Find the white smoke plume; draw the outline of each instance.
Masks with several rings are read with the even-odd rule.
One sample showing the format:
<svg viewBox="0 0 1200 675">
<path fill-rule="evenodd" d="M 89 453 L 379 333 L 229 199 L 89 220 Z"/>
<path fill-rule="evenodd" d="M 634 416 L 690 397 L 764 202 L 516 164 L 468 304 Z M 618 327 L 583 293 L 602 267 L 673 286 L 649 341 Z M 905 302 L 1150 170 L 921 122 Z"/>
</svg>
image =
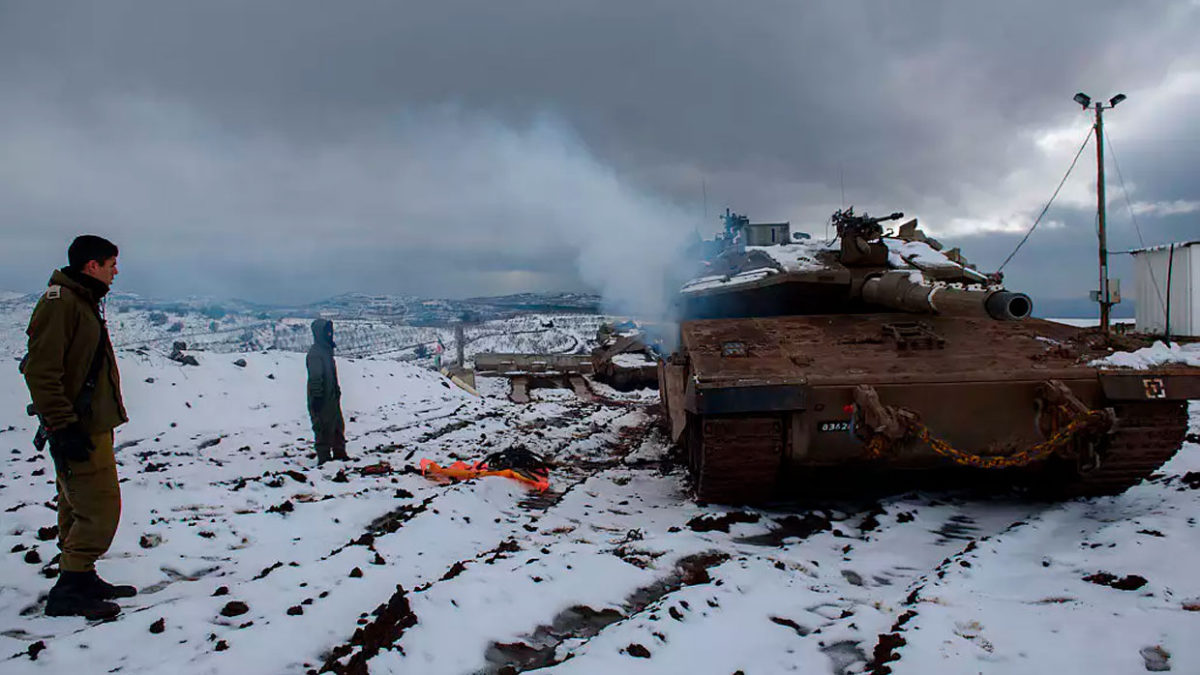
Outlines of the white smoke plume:
<svg viewBox="0 0 1200 675">
<path fill-rule="evenodd" d="M 311 301 L 345 291 L 447 297 L 483 296 L 526 291 L 596 290 L 610 311 L 660 319 L 668 311 L 672 292 L 663 280 L 686 261 L 685 250 L 697 222 L 680 208 L 638 187 L 598 160 L 567 127 L 550 114 L 513 124 L 448 106 L 402 111 L 388 119 L 331 121 L 331 127 L 304 138 L 268 129 L 233 131 L 178 106 L 156 101 L 120 100 L 97 106 L 86 115 L 70 115 L 49 106 L 41 114 L 12 116 L 25 122 L 0 128 L 0 152 L 10 159 L 0 170 L 0 217 L 22 218 L 21 259 L 8 260 L 2 286 L 40 285 L 71 237 L 84 230 L 110 236 L 122 246 L 122 289 L 159 296 L 205 294 L 265 301 Z"/>
</svg>

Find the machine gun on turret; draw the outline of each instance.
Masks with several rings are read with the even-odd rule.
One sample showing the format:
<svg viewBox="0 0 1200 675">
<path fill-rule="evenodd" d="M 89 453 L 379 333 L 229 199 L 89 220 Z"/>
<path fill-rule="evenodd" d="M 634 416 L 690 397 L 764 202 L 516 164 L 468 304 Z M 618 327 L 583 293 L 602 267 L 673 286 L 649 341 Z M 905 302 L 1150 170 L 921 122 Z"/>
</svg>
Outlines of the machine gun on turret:
<svg viewBox="0 0 1200 675">
<path fill-rule="evenodd" d="M 882 222 L 903 218 L 903 212 L 895 212 L 887 216 L 873 217 L 866 213 L 859 215 L 854 214 L 853 206 L 835 212 L 831 218 L 841 242 L 841 263 L 848 266 L 877 266 L 886 265 L 888 250 L 885 244 L 880 240 L 883 234 Z"/>
<path fill-rule="evenodd" d="M 853 206 L 837 211 L 832 215 L 832 221 L 836 228 L 839 236 L 862 236 L 869 240 L 881 238 L 883 230 L 879 223 L 901 218 L 904 214 L 900 212 L 895 212 L 889 215 L 880 217 L 871 217 L 866 213 L 855 215 Z"/>
</svg>

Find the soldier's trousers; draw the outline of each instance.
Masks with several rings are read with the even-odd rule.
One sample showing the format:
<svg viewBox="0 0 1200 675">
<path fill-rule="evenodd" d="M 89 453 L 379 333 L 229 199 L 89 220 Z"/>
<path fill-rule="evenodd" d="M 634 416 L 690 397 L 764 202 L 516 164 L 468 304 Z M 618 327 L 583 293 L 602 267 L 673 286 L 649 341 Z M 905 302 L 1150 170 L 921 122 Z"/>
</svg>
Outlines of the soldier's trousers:
<svg viewBox="0 0 1200 675">
<path fill-rule="evenodd" d="M 61 554 L 60 567 L 63 571 L 84 572 L 92 570 L 97 559 L 108 551 L 117 530 L 121 509 L 120 491 L 115 461 L 112 430 L 90 436 L 95 448 L 85 462 L 69 462 L 71 476 L 57 474 L 59 543 Z"/>
<path fill-rule="evenodd" d="M 320 421 L 314 414 L 313 422 L 315 438 L 315 447 L 319 461 L 326 461 L 332 458 L 337 459 L 346 457 L 345 422 L 339 406 L 336 410 L 322 412 Z"/>
</svg>

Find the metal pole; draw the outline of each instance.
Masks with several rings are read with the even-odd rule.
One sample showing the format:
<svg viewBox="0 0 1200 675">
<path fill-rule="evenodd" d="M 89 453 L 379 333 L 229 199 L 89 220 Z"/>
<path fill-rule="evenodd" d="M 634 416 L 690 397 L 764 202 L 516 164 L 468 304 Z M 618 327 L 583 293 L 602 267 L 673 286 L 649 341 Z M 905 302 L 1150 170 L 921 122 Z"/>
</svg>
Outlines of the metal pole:
<svg viewBox="0 0 1200 675">
<path fill-rule="evenodd" d="M 1173 268 L 1173 256 L 1175 247 L 1175 243 L 1171 243 L 1169 251 L 1166 292 L 1167 298 L 1166 298 L 1164 330 L 1166 345 L 1171 346 L 1171 331 L 1170 327 L 1171 313 L 1171 299 Z"/>
<path fill-rule="evenodd" d="M 1100 282 L 1099 300 L 1100 306 L 1100 322 L 1102 330 L 1105 335 L 1109 334 L 1110 312 L 1111 305 L 1109 293 L 1106 230 L 1106 213 L 1105 180 L 1103 154 L 1103 121 L 1102 114 L 1103 106 L 1101 102 L 1096 102 L 1095 106 L 1096 118 L 1095 126 L 1098 172 L 1097 183 L 1098 207 L 1098 223 Z"/>
<path fill-rule="evenodd" d="M 464 322 L 460 321 L 455 327 L 456 355 L 456 364 L 460 370 L 464 367 L 464 357 L 465 337 Z"/>
</svg>

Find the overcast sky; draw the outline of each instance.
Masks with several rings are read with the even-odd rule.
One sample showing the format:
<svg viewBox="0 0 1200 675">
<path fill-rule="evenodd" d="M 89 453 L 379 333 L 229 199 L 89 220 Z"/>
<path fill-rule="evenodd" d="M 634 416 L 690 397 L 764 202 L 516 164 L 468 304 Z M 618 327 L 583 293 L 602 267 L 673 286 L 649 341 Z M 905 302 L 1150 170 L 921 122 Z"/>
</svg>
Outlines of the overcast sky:
<svg viewBox="0 0 1200 675">
<path fill-rule="evenodd" d="M 1200 1 L 794 2 L 687 0 L 356 2 L 0 1 L 0 289 L 34 292 L 65 259 L 65 246 L 81 231 L 105 235 L 121 246 L 119 289 L 159 297 L 199 294 L 263 301 L 306 302 L 349 291 L 458 298 L 526 291 L 591 290 L 651 307 L 652 286 L 686 238 L 715 233 L 725 206 L 761 221 L 786 220 L 821 237 L 829 213 L 844 203 L 879 214 L 900 209 L 988 271 L 1003 262 L 1049 197 L 1088 132 L 1091 119 L 1070 99 L 1077 90 L 1105 99 L 1119 92 L 1130 97 L 1105 118 L 1129 199 L 1109 158 L 1110 244 L 1115 251 L 1200 236 Z M 1095 150 L 1089 146 L 1049 217 L 1005 270 L 1009 286 L 1042 298 L 1079 298 L 1096 286 Z M 1133 296 L 1127 256 L 1117 256 L 1113 267 Z"/>
</svg>

